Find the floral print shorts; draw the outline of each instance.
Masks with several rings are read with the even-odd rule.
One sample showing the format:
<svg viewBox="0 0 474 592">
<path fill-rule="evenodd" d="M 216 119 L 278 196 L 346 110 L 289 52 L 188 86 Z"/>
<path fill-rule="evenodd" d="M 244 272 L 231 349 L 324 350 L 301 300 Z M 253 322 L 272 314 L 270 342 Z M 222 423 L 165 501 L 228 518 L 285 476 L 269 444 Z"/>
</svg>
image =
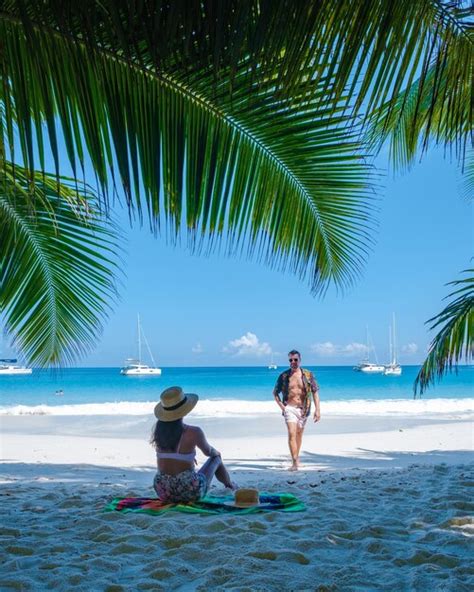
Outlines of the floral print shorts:
<svg viewBox="0 0 474 592">
<path fill-rule="evenodd" d="M 159 499 L 166 502 L 192 502 L 204 497 L 207 491 L 207 481 L 204 475 L 191 469 L 188 469 L 176 475 L 170 475 L 158 472 L 154 478 L 153 486 Z"/>
</svg>

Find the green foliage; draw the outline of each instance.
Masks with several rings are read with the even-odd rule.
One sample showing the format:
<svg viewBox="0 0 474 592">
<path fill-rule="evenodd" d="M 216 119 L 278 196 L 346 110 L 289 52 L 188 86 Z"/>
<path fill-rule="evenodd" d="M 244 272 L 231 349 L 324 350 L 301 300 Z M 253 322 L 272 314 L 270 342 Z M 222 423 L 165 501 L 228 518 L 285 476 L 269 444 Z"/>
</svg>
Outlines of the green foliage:
<svg viewBox="0 0 474 592">
<path fill-rule="evenodd" d="M 24 162 L 29 170 L 35 168 L 35 150 L 41 156 L 49 139 L 58 170 L 61 164 L 56 147 L 56 126 L 59 122 L 73 170 L 77 172 L 76 154 L 81 167 L 85 151 L 89 154 L 104 194 L 107 190 L 109 170 L 117 170 L 129 205 L 141 214 L 146 211 L 156 229 L 165 220 L 170 237 L 177 237 L 182 224 L 187 228 L 191 244 L 200 249 L 202 236 L 208 237 L 210 246 L 218 245 L 222 236 L 226 237 L 228 251 L 235 254 L 245 248 L 270 264 L 293 271 L 302 278 L 307 277 L 314 293 L 323 291 L 331 280 L 341 288 L 350 283 L 359 271 L 368 247 L 370 199 L 368 180 L 370 168 L 364 161 L 356 127 L 331 100 L 325 79 L 308 91 L 306 80 L 293 82 L 291 97 L 282 96 L 277 72 L 284 68 L 285 58 L 272 56 L 272 69 L 256 64 L 249 58 L 242 57 L 231 67 L 220 65 L 218 78 L 209 66 L 184 67 L 172 56 L 163 60 L 167 69 L 156 71 L 149 55 L 143 50 L 133 63 L 120 49 L 89 48 L 88 44 L 39 26 L 30 32 L 21 22 L 6 20 L 0 26 L 4 40 L 4 67 L 8 74 L 4 103 L 15 106 Z M 37 122 L 45 120 L 47 132 Z"/>
<path fill-rule="evenodd" d="M 465 199 L 469 201 L 474 200 L 474 149 L 471 149 L 468 153 L 465 164 L 463 177 L 461 183 L 461 194 Z"/>
<path fill-rule="evenodd" d="M 369 114 L 396 96 L 419 76 L 421 82 L 433 65 L 442 77 L 448 57 L 457 56 L 449 65 L 451 85 L 446 90 L 445 100 L 456 113 L 461 109 L 464 97 L 459 95 L 456 84 L 473 75 L 468 70 L 472 62 L 471 13 L 462 0 L 340 0 L 333 2 L 322 0 L 186 0 L 137 2 L 128 0 L 83 0 L 79 2 L 65 2 L 61 0 L 1 0 L 1 19 L 6 23 L 19 23 L 29 43 L 36 49 L 36 34 L 40 31 L 86 46 L 88 51 L 99 50 L 155 73 L 212 71 L 215 83 L 227 80 L 228 91 L 232 88 L 233 76 L 242 60 L 247 60 L 258 81 L 258 70 L 271 77 L 277 76 L 278 93 L 292 99 L 295 90 L 304 81 L 309 93 L 323 81 L 330 101 L 338 102 L 343 98 Z M 232 75 L 227 78 L 229 67 Z"/>
<path fill-rule="evenodd" d="M 464 162 L 466 150 L 472 145 L 473 139 L 472 114 L 473 108 L 474 35 L 473 35 L 470 57 L 462 62 L 466 65 L 466 75 L 454 84 L 452 77 L 452 62 L 458 63 L 459 58 L 455 51 L 448 55 L 442 74 L 437 71 L 436 66 L 431 66 L 423 80 L 419 79 L 415 82 L 395 100 L 389 102 L 371 116 L 373 123 L 369 133 L 370 141 L 377 152 L 387 140 L 390 144 L 390 157 L 396 168 L 402 169 L 408 167 L 416 157 L 428 149 L 430 142 L 447 146 L 450 151 L 454 151 L 460 161 Z M 457 111 L 448 104 L 447 99 L 448 88 L 455 87 L 459 95 L 464 98 Z"/>
<path fill-rule="evenodd" d="M 104 226 L 103 217 L 95 208 L 93 197 L 84 187 L 73 186 L 65 178 L 58 184 L 56 178 L 38 173 L 31 179 L 23 168 L 4 162 L 0 185 L 0 226 L 2 230 L 0 238 L 0 310 L 5 320 L 5 330 L 15 337 L 15 345 L 31 364 L 45 366 L 71 363 L 90 349 L 97 341 L 101 328 L 101 322 L 115 295 L 115 284 L 113 272 L 116 267 L 116 237 L 110 225 Z"/>
<path fill-rule="evenodd" d="M 370 244 L 373 180 L 361 127 L 368 117 L 382 140 L 389 129 L 401 129 L 408 154 L 418 146 L 413 136 L 429 135 L 435 122 L 442 121 L 442 105 L 449 105 L 449 128 L 439 123 L 449 142 L 463 146 L 472 121 L 472 61 L 472 38 L 460 8 L 462 3 L 437 0 L 309 0 L 185 0 L 136 2 L 128 0 L 42 0 L 0 0 L 0 106 L 5 116 L 0 119 L 0 161 L 11 183 L 19 183 L 26 193 L 45 190 L 36 169 L 44 172 L 47 150 L 52 154 L 58 185 L 65 157 L 76 178 L 83 172 L 86 159 L 91 161 L 105 206 L 111 186 L 121 184 L 130 210 L 148 218 L 154 231 L 164 228 L 175 241 L 184 226 L 194 249 L 215 248 L 225 239 L 228 252 L 254 254 L 268 264 L 287 269 L 308 280 L 313 293 L 322 293 L 332 281 L 338 288 L 349 285 L 360 271 Z M 83 312 L 84 325 L 71 326 L 70 340 L 92 330 L 95 321 Z M 7 171 L 6 156 L 25 167 Z M 63 137 L 67 155 L 60 154 L 58 137 Z M 45 352 L 43 362 L 60 360 Z M 4 308 L 10 312 L 11 301 L 4 297 Z M 9 325 L 13 333 L 19 331 L 16 321 Z"/>
<path fill-rule="evenodd" d="M 472 361 L 474 353 L 474 283 L 473 268 L 462 272 L 471 274 L 470 277 L 452 282 L 448 285 L 458 286 L 458 289 L 451 293 L 447 298 L 457 297 L 440 313 L 426 323 L 432 323 L 430 330 L 439 329 L 430 346 L 429 353 L 416 379 L 414 386 L 415 397 L 418 390 L 422 393 L 432 384 L 454 368 L 463 357 L 468 364 Z"/>
</svg>

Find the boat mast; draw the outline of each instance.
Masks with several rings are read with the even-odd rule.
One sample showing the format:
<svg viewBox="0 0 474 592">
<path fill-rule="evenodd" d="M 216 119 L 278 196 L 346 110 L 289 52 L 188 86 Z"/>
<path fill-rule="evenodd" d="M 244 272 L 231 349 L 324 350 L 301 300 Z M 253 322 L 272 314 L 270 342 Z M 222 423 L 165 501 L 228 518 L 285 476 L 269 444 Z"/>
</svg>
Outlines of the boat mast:
<svg viewBox="0 0 474 592">
<path fill-rule="evenodd" d="M 370 363 L 370 358 L 369 353 L 372 349 L 375 361 L 375 362 L 378 366 L 378 359 L 376 350 L 369 333 L 368 325 L 366 326 L 367 332 L 367 362 Z"/>
<path fill-rule="evenodd" d="M 390 324 L 389 327 L 389 364 L 393 364 L 393 353 L 392 334 L 392 328 Z"/>
<path fill-rule="evenodd" d="M 395 321 L 395 313 L 392 313 L 393 317 L 392 318 L 393 327 L 392 332 L 393 345 L 392 356 L 392 361 L 393 365 L 397 365 L 396 352 L 396 342 Z"/>
<path fill-rule="evenodd" d="M 156 367 L 156 363 L 155 361 L 149 345 L 148 341 L 144 332 L 143 333 L 143 338 L 148 351 L 149 356 L 150 356 L 153 367 Z"/>
<path fill-rule="evenodd" d="M 369 354 L 370 350 L 369 337 L 369 332 L 368 325 L 366 325 L 366 355 L 365 360 L 368 364 L 369 362 Z"/>
<path fill-rule="evenodd" d="M 140 319 L 139 314 L 137 314 L 137 321 L 138 341 L 138 361 L 141 366 L 141 338 Z"/>
</svg>

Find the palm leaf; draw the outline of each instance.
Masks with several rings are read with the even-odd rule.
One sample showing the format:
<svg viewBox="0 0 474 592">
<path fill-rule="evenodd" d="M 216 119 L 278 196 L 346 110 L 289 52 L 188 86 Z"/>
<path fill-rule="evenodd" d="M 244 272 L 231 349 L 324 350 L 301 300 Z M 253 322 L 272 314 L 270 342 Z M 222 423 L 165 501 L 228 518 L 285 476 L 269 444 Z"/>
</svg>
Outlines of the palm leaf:
<svg viewBox="0 0 474 592">
<path fill-rule="evenodd" d="M 470 201 L 474 199 L 474 147 L 468 151 L 461 181 L 461 194 L 465 199 Z"/>
<path fill-rule="evenodd" d="M 44 128 L 35 126 L 36 138 L 43 138 L 34 148 L 32 130 L 37 119 L 49 121 L 48 138 L 59 121 L 70 155 L 89 153 L 104 192 L 107 187 L 109 169 L 117 169 L 128 201 L 142 214 L 145 210 L 157 226 L 163 218 L 172 240 L 176 238 L 183 224 L 188 230 L 190 241 L 197 249 L 202 248 L 201 236 L 209 237 L 208 248 L 219 245 L 219 237 L 226 236 L 228 251 L 235 253 L 245 249 L 271 264 L 292 271 L 302 278 L 308 277 L 313 292 L 323 291 L 331 280 L 341 287 L 348 285 L 359 271 L 367 252 L 371 194 L 368 182 L 370 168 L 364 161 L 357 130 L 338 106 L 329 105 L 325 79 L 308 94 L 306 82 L 294 86 L 291 99 L 278 98 L 278 76 L 262 73 L 248 58 L 231 68 L 220 67 L 218 81 L 210 68 L 191 71 L 173 65 L 167 72 L 153 72 L 152 63 L 133 68 L 125 58 L 105 52 L 92 52 L 86 46 L 45 30 L 34 31 L 35 52 L 21 24 L 4 21 L 0 26 L 5 34 L 4 54 L 9 56 L 4 69 L 16 61 L 22 67 L 10 68 L 7 93 L 16 110 L 23 155 L 28 169 L 35 165 L 34 152 L 42 153 Z M 28 93 L 24 91 L 23 79 L 28 79 Z M 73 157 L 73 171 L 77 164 Z"/>
<path fill-rule="evenodd" d="M 437 379 L 456 368 L 460 360 L 464 358 L 468 364 L 472 359 L 474 352 L 474 277 L 472 276 L 447 284 L 459 287 L 446 298 L 456 297 L 441 313 L 426 322 L 431 324 L 430 331 L 440 327 L 430 346 L 429 353 L 418 374 L 414 384 L 414 394 L 419 389 L 421 394 Z M 470 269 L 463 272 L 472 274 L 474 270 Z"/>
<path fill-rule="evenodd" d="M 465 9 L 465 0 L 339 0 L 335 2 L 316 0 L 297 2 L 290 0 L 188 0 L 133 2 L 126 0 L 84 0 L 79 3 L 45 0 L 39 3 L 34 0 L 2 0 L 1 18 L 6 22 L 19 22 L 30 41 L 35 42 L 35 32 L 39 28 L 85 44 L 91 49 L 101 48 L 132 63 L 142 63 L 160 72 L 178 65 L 184 72 L 204 68 L 213 70 L 213 81 L 223 80 L 223 71 L 230 67 L 233 72 L 242 59 L 250 57 L 250 66 L 255 72 L 263 67 L 266 75 L 277 74 L 279 91 L 290 98 L 304 77 L 310 90 L 324 79 L 330 100 L 338 102 L 343 96 L 359 110 L 365 105 L 372 111 L 395 97 L 420 74 L 421 83 L 432 65 L 443 75 L 447 55 L 457 55 L 451 64 L 446 100 L 456 113 L 462 106 L 463 98 L 457 93 L 456 85 L 470 76 L 469 65 L 472 61 L 472 9 Z"/>
<path fill-rule="evenodd" d="M 371 110 L 397 94 L 408 76 L 429 64 L 444 64 L 446 51 L 454 48 L 458 59 L 452 61 L 449 80 L 465 80 L 472 47 L 455 17 L 456 5 L 436 2 L 342 0 L 338 2 L 213 2 L 133 3 L 118 0 L 88 1 L 79 4 L 47 1 L 41 3 L 4 1 L 0 21 L 4 44 L 2 48 L 3 98 L 8 117 L 16 109 L 23 163 L 34 171 L 34 136 L 38 142 L 37 151 L 41 158 L 46 138 L 38 121 L 46 121 L 49 143 L 59 171 L 56 123 L 60 125 L 74 173 L 88 151 L 103 190 L 107 187 L 108 173 L 116 165 L 129 203 L 148 211 L 156 225 L 159 221 L 161 184 L 165 190 L 162 208 L 174 235 L 184 217 L 192 231 L 209 231 L 211 221 L 220 234 L 226 229 L 233 245 L 250 236 L 255 249 L 274 262 L 309 277 L 314 291 L 324 289 L 329 279 L 345 285 L 360 265 L 367 242 L 364 236 L 367 212 L 361 199 L 367 170 L 357 164 L 358 153 L 350 118 L 340 117 L 341 105 L 352 105 L 357 113 L 365 103 Z M 280 227 L 285 215 L 296 216 L 302 196 L 309 211 L 298 231 Z M 453 109 L 464 99 L 446 86 Z M 348 124 L 347 139 L 334 129 Z M 336 144 L 340 141 L 342 155 L 338 167 Z M 212 197 L 224 188 L 220 203 Z M 293 205 L 288 212 L 280 205 L 284 201 Z"/>
<path fill-rule="evenodd" d="M 115 266 L 116 237 L 110 224 L 104 226 L 102 217 L 94 208 L 93 197 L 85 187 L 78 193 L 77 184 L 72 185 L 64 178 L 58 186 L 56 177 L 36 173 L 32 180 L 22 167 L 16 166 L 14 173 L 12 164 L 4 161 L 0 181 L 0 225 L 2 232 L 0 239 L 0 307 L 6 332 L 14 338 L 14 345 L 30 363 L 40 366 L 70 364 L 91 349 L 99 337 L 103 320 L 115 295 L 115 284 L 113 273 Z M 35 183 L 35 192 L 31 193 L 31 182 Z"/>
<path fill-rule="evenodd" d="M 473 72 L 474 41 L 470 60 L 466 60 L 467 75 L 454 86 L 462 101 L 459 110 L 452 109 L 447 96 L 451 79 L 451 70 L 454 63 L 459 59 L 455 52 L 448 56 L 441 76 L 435 65 L 430 68 L 423 80 L 418 80 L 395 100 L 387 102 L 379 111 L 372 114 L 372 125 L 369 131 L 370 142 L 373 146 L 375 151 L 379 151 L 385 142 L 390 142 L 390 157 L 396 168 L 407 168 L 416 157 L 428 149 L 430 143 L 443 144 L 456 152 L 459 160 L 464 161 L 466 149 L 473 143 L 472 113 L 474 98 L 473 91 L 474 87 Z M 474 35 L 470 36 L 474 40 Z"/>
<path fill-rule="evenodd" d="M 20 160 L 26 166 L 24 183 L 34 187 L 36 160 L 44 171 L 45 145 L 50 145 L 58 178 L 62 166 L 57 135 L 63 136 L 68 157 L 75 177 L 89 156 L 102 191 L 107 192 L 110 174 L 121 183 L 130 206 L 148 214 L 156 228 L 163 221 L 174 239 L 185 224 L 194 247 L 203 248 L 202 237 L 209 237 L 209 249 L 226 234 L 230 251 L 241 250 L 246 244 L 263 259 L 309 278 L 313 291 L 324 290 L 330 280 L 340 286 L 347 285 L 358 272 L 367 250 L 370 205 L 367 168 L 353 118 L 345 116 L 343 109 L 368 115 L 393 99 L 421 73 L 417 99 L 419 103 L 430 66 L 445 80 L 444 100 L 459 121 L 453 141 L 458 141 L 465 126 L 472 127 L 472 110 L 464 114 L 465 94 L 457 90 L 471 80 L 472 42 L 456 15 L 460 2 L 445 3 L 438 0 L 344 0 L 329 2 L 210 0 L 136 3 L 123 0 L 85 0 L 75 3 L 52 0 L 0 0 L 0 69 L 2 73 L 0 100 L 6 112 L 6 125 L 2 127 L 2 143 L 8 146 L 12 160 Z M 16 159 L 13 121 L 17 122 L 21 159 Z M 446 77 L 445 64 L 450 55 L 456 55 Z M 433 96 L 427 111 L 434 113 L 435 103 Z"/>
</svg>

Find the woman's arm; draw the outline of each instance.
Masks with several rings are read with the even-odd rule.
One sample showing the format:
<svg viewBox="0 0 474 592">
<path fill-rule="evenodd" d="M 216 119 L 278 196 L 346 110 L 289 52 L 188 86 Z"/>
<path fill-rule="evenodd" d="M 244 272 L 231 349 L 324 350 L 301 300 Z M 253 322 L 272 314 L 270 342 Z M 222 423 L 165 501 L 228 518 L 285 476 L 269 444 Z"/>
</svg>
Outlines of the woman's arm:
<svg viewBox="0 0 474 592">
<path fill-rule="evenodd" d="M 196 436 L 196 446 L 202 451 L 205 456 L 212 457 L 220 456 L 220 452 L 218 451 L 209 444 L 202 429 L 195 426 Z"/>
</svg>

